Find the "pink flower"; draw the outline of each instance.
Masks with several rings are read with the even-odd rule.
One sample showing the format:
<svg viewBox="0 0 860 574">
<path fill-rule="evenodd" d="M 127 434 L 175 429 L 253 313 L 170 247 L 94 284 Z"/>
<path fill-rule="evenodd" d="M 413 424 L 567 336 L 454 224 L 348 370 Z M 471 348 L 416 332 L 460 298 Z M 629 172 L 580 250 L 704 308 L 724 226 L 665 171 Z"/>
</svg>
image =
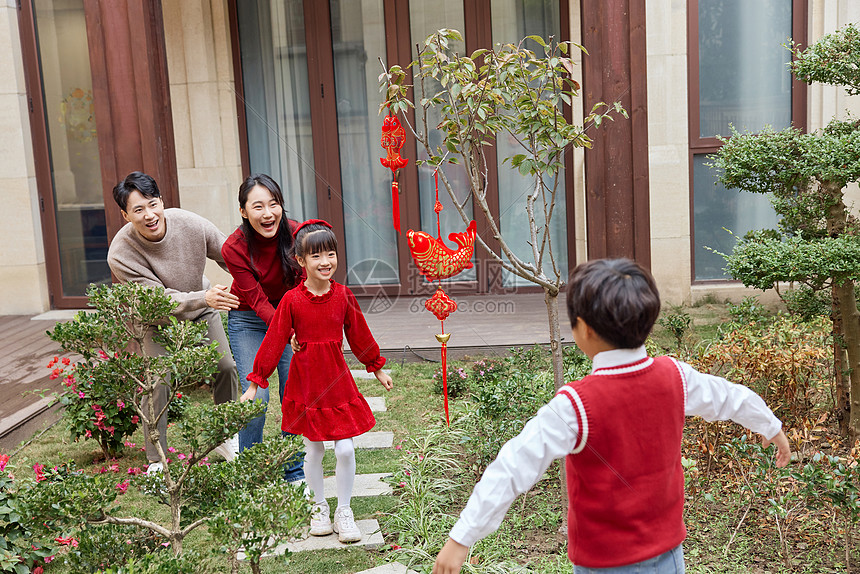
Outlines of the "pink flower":
<svg viewBox="0 0 860 574">
<path fill-rule="evenodd" d="M 182 460 L 186 459 L 186 455 L 182 453 L 178 454 L 178 460 Z"/>
<path fill-rule="evenodd" d="M 64 357 L 61 362 L 62 362 L 62 364 L 66 366 L 70 365 L 71 361 L 70 358 L 66 357 Z"/>
<path fill-rule="evenodd" d="M 401 488 L 404 488 L 406 485 L 406 483 L 404 482 L 399 482 L 397 486 Z"/>
<path fill-rule="evenodd" d="M 123 407 L 124 409 L 125 404 L 124 401 L 120 400 L 117 400 L 117 406 L 121 411 Z"/>
<path fill-rule="evenodd" d="M 124 446 L 131 448 L 135 447 L 136 445 L 137 444 L 129 441 L 125 441 L 124 444 Z"/>
<path fill-rule="evenodd" d="M 391 544 L 391 549 L 393 550 L 397 550 L 401 549 L 401 546 L 395 544 Z"/>
<path fill-rule="evenodd" d="M 109 359 L 109 357 L 103 350 L 99 350 L 98 353 L 99 357 L 103 360 L 105 360 Z"/>
<path fill-rule="evenodd" d="M 46 480 L 46 478 L 44 475 L 44 465 L 40 464 L 33 465 L 33 467 L 36 477 L 36 481 L 39 482 Z"/>
<path fill-rule="evenodd" d="M 111 472 L 118 473 L 119 471 L 119 465 L 117 464 L 111 464 L 108 468 Z"/>
<path fill-rule="evenodd" d="M 393 448 L 396 450 L 401 450 L 402 448 L 402 446 L 401 445 L 397 445 Z"/>
<path fill-rule="evenodd" d="M 183 397 L 182 393 L 178 393 L 177 392 L 176 397 L 181 399 Z"/>
<path fill-rule="evenodd" d="M 90 407 L 95 411 L 101 411 L 101 409 L 100 405 L 96 404 L 94 404 Z"/>
<path fill-rule="evenodd" d="M 10 459 L 9 455 L 3 454 L 1 455 L 0 456 L 0 472 L 2 472 L 5 468 L 7 464 Z"/>
<path fill-rule="evenodd" d="M 176 451 L 177 450 L 173 447 L 168 447 L 168 451 L 172 453 L 175 453 Z"/>
<path fill-rule="evenodd" d="M 131 418 L 132 425 L 133 424 L 138 424 L 139 420 L 139 419 L 138 415 L 133 415 Z"/>
<path fill-rule="evenodd" d="M 127 473 L 134 476 L 138 475 L 142 473 L 142 470 L 138 467 L 134 467 L 128 469 Z"/>
<path fill-rule="evenodd" d="M 85 393 L 83 391 L 79 391 L 78 394 L 79 398 L 85 398 Z"/>
<path fill-rule="evenodd" d="M 129 486 L 129 485 L 128 481 L 124 481 L 116 485 L 116 489 L 118 489 L 121 493 L 125 494 L 127 490 Z"/>
<path fill-rule="evenodd" d="M 44 570 L 42 566 L 40 565 L 41 566 L 37 566 L 32 570 L 32 574 L 43 574 Z"/>
<path fill-rule="evenodd" d="M 49 556 L 44 559 L 45 564 L 48 564 L 52 562 L 55 558 L 54 554 L 53 556 Z"/>
<path fill-rule="evenodd" d="M 85 437 L 88 438 L 92 438 L 92 434 L 91 430 L 87 429 L 85 432 Z"/>
<path fill-rule="evenodd" d="M 58 378 L 62 371 L 58 368 L 55 368 L 49 377 L 50 380 L 54 380 Z"/>
</svg>

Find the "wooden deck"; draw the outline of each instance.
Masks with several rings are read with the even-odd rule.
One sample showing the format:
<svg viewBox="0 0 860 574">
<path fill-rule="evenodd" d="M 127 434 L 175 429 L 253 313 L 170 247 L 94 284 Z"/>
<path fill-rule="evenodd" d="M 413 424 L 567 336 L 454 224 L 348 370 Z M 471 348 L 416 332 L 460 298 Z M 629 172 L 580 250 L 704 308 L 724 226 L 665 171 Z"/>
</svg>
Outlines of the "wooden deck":
<svg viewBox="0 0 860 574">
<path fill-rule="evenodd" d="M 0 408 L 0 447 L 7 448 L 26 438 L 36 424 L 43 424 L 49 414 L 50 394 L 61 389 L 62 381 L 49 379 L 50 371 L 46 367 L 52 357 L 59 354 L 59 346 L 47 337 L 46 332 L 57 323 L 53 320 L 32 320 L 31 316 L 16 315 L 12 316 L 0 316 Z"/>
<path fill-rule="evenodd" d="M 74 311 L 54 311 L 38 316 L 0 316 L 0 445 L 0 449 L 6 450 L 24 440 L 47 421 L 57 417 L 56 408 L 49 409 L 50 394 L 61 389 L 62 380 L 49 380 L 50 371 L 45 367 L 53 356 L 61 356 L 58 345 L 45 335 L 59 321 L 71 319 Z M 548 343 L 549 337 L 546 307 L 542 293 L 487 296 L 453 296 L 460 308 L 445 321 L 445 331 L 451 335 L 448 356 L 453 359 L 469 356 L 501 356 L 511 347 Z M 370 328 L 388 361 L 397 363 L 426 360 L 439 361 L 440 346 L 433 335 L 441 332 L 440 322 L 422 306 L 427 297 L 375 298 L 362 297 L 357 293 Z M 559 314 L 564 344 L 570 340 L 563 295 L 559 300 Z"/>
</svg>

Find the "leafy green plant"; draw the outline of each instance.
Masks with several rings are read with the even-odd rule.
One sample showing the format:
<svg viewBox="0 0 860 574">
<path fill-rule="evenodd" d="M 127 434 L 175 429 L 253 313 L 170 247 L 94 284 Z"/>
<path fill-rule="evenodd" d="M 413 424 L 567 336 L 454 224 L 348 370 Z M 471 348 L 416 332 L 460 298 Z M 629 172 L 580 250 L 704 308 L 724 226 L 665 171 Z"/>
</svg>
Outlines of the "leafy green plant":
<svg viewBox="0 0 860 574">
<path fill-rule="evenodd" d="M 48 538 L 39 537 L 36 533 L 32 514 L 28 512 L 25 502 L 26 493 L 33 487 L 32 480 L 15 480 L 12 475 L 12 467 L 8 466 L 9 456 L 4 454 L 0 456 L 0 573 L 27 574 L 47 564 L 56 552 L 56 546 L 47 542 Z M 38 468 L 37 477 L 43 471 Z"/>
<path fill-rule="evenodd" d="M 683 340 L 685 336 L 690 329 L 692 322 L 692 317 L 683 308 L 683 306 L 671 305 L 669 310 L 662 313 L 662 316 L 658 319 L 658 323 L 671 334 L 675 341 L 675 351 L 679 353 L 683 345 Z"/>
<path fill-rule="evenodd" d="M 78 546 L 70 548 L 63 558 L 74 572 L 90 572 L 119 567 L 132 560 L 140 559 L 149 554 L 164 550 L 161 537 L 155 534 L 150 530 L 133 525 L 122 525 L 106 524 L 102 525 L 86 525 L 77 532 Z"/>
<path fill-rule="evenodd" d="M 847 571 L 851 571 L 850 563 L 852 533 L 860 519 L 860 468 L 855 457 L 848 460 L 818 452 L 813 456 L 811 461 L 804 466 L 801 471 L 792 474 L 803 486 L 806 499 L 812 504 L 827 507 L 837 521 L 841 520 L 844 526 L 844 554 Z"/>
<path fill-rule="evenodd" d="M 120 375 L 101 365 L 109 359 L 103 351 L 97 356 L 88 361 L 70 365 L 70 359 L 54 357 L 47 367 L 52 370 L 51 378 L 63 378 L 66 389 L 58 395 L 59 402 L 63 407 L 63 420 L 73 440 L 82 438 L 97 440 L 105 459 L 114 458 L 120 453 L 124 440 L 134 432 L 138 426 L 140 417 L 132 408 L 128 408 L 120 393 L 117 383 Z"/>
<path fill-rule="evenodd" d="M 449 398 L 457 398 L 462 396 L 468 391 L 469 387 L 468 382 L 469 376 L 466 370 L 462 367 L 449 366 L 447 373 L 447 393 Z M 441 368 L 433 374 L 433 392 L 440 395 L 443 393 L 443 373 Z"/>
<path fill-rule="evenodd" d="M 764 322 L 768 317 L 767 311 L 755 296 L 745 296 L 740 303 L 736 304 L 732 303 L 727 304 L 729 313 L 733 322 L 742 325 L 756 325 Z"/>
<path fill-rule="evenodd" d="M 82 356 L 74 366 L 77 379 L 109 392 L 149 426 L 149 440 L 156 446 L 164 471 L 134 477 L 131 483 L 169 508 L 167 524 L 137 516 L 128 516 L 116 502 L 119 490 L 114 479 L 102 474 L 89 475 L 67 464 L 43 473 L 45 478 L 26 494 L 29 515 L 39 516 L 45 530 L 66 533 L 91 525 L 134 526 L 152 531 L 180 557 L 184 538 L 202 525 L 225 519 L 243 530 L 249 555 L 259 557 L 255 550 L 271 540 L 279 540 L 295 530 L 296 522 L 304 517 L 299 503 L 285 495 L 275 501 L 267 483 L 280 480 L 281 466 L 299 451 L 295 441 L 276 440 L 244 451 L 234 461 L 210 466 L 207 455 L 266 409 L 260 402 L 212 404 L 200 404 L 187 409 L 181 421 L 173 427 L 190 451 L 170 458 L 160 445 L 157 421 L 165 415 L 181 389 L 205 381 L 214 373 L 220 355 L 215 344 L 207 344 L 205 324 L 176 320 L 170 313 L 176 304 L 162 290 L 129 283 L 114 286 L 91 287 L 88 293 L 96 313 L 79 313 L 71 323 L 59 324 L 50 335 L 67 352 Z M 154 357 L 144 352 L 128 353 L 129 346 L 145 350 L 144 340 L 151 335 L 167 352 Z M 158 412 L 150 398 L 158 385 L 168 384 L 168 405 Z M 241 492 L 251 487 L 265 493 L 254 505 L 238 508 L 234 505 L 247 503 Z M 285 520 L 279 526 L 260 518 L 274 515 Z M 295 520 L 285 518 L 285 513 L 296 513 Z M 235 560 L 235 543 L 229 559 Z"/>
<path fill-rule="evenodd" d="M 768 195 L 777 214 L 781 216 L 779 230 L 762 230 L 746 235 L 727 257 L 727 268 L 732 277 L 758 289 L 778 289 L 785 283 L 805 285 L 814 292 L 827 291 L 832 294 L 834 312 L 834 336 L 844 342 L 844 358 L 841 352 L 833 355 L 835 370 L 848 372 L 850 392 L 837 392 L 836 413 L 849 412 L 849 417 L 842 425 L 842 432 L 856 437 L 860 432 L 860 409 L 850 407 L 860 396 L 860 320 L 854 285 L 860 277 L 860 235 L 857 222 L 846 203 L 845 192 L 849 184 L 860 180 L 860 121 L 850 117 L 844 120 L 833 118 L 824 129 L 809 134 L 792 127 L 777 132 L 768 127 L 758 133 L 740 133 L 733 129 L 730 137 L 715 155 L 713 165 L 719 172 L 719 180 L 727 188 Z M 860 63 L 860 34 L 853 24 L 822 37 L 816 44 L 804 49 L 792 42 L 793 72 L 801 81 L 844 85 L 851 94 L 860 91 L 860 77 L 856 72 Z"/>
<path fill-rule="evenodd" d="M 802 321 L 807 322 L 819 317 L 829 317 L 832 311 L 832 298 L 826 292 L 816 291 L 805 285 L 801 285 L 793 289 L 790 289 L 781 293 L 781 297 L 786 306 L 788 312 L 797 317 Z"/>
</svg>

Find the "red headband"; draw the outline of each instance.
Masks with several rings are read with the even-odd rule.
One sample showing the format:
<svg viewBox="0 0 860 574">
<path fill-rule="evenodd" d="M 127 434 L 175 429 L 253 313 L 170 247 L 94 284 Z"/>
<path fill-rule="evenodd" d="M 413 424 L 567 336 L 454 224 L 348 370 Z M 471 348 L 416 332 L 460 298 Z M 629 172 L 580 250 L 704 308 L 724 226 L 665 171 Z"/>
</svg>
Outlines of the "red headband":
<svg viewBox="0 0 860 574">
<path fill-rule="evenodd" d="M 331 229 L 332 225 L 326 221 L 321 219 L 309 219 L 299 224 L 293 232 L 292 234 L 294 239 L 296 238 L 297 234 L 300 230 L 306 226 L 313 224 L 319 224 Z"/>
</svg>

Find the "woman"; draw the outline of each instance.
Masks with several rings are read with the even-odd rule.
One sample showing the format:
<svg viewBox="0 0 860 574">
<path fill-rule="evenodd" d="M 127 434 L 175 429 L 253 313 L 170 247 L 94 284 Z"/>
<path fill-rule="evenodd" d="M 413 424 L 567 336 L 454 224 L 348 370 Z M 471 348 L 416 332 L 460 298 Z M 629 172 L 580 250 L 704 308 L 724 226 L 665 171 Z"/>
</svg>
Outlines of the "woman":
<svg viewBox="0 0 860 574">
<path fill-rule="evenodd" d="M 302 274 L 297 262 L 289 254 L 293 241 L 292 232 L 298 223 L 286 218 L 282 192 L 278 184 L 269 175 L 257 174 L 249 177 L 240 185 L 238 197 L 243 224 L 229 236 L 222 246 L 222 256 L 233 278 L 231 292 L 239 298 L 240 306 L 228 312 L 228 333 L 243 393 L 249 385 L 247 377 L 252 371 L 254 359 L 274 315 L 276 307 L 285 293 L 300 282 Z M 239 434 L 239 452 L 261 441 L 265 419 L 265 414 L 251 421 Z M 293 349 L 288 344 L 278 364 L 279 392 L 282 401 Z M 288 463 L 284 474 L 288 481 L 303 478 L 302 456 Z M 267 404 L 269 399 L 268 389 L 264 389 L 255 396 Z"/>
</svg>

